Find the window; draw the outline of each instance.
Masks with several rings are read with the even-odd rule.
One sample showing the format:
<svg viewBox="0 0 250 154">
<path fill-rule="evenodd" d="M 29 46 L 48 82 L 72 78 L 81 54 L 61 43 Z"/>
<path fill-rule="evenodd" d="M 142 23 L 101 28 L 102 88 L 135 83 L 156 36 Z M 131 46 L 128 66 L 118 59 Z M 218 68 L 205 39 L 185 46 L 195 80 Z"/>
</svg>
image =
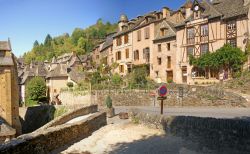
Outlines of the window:
<svg viewBox="0 0 250 154">
<path fill-rule="evenodd" d="M 158 44 L 158 52 L 161 52 L 162 51 L 161 44 Z"/>
<path fill-rule="evenodd" d="M 155 71 L 156 77 L 160 76 L 159 75 L 159 71 Z"/>
<path fill-rule="evenodd" d="M 121 52 L 119 50 L 116 54 L 116 60 L 121 60 Z"/>
<path fill-rule="evenodd" d="M 192 69 L 192 78 L 201 77 L 205 77 L 205 70 L 195 67 Z"/>
<path fill-rule="evenodd" d="M 209 52 L 209 45 L 207 44 L 201 44 L 200 48 L 200 52 L 202 56 L 203 55 Z"/>
<path fill-rule="evenodd" d="M 194 55 L 193 51 L 194 53 L 194 46 L 190 46 L 188 47 L 187 48 L 187 55 L 189 58 L 189 55 Z"/>
<path fill-rule="evenodd" d="M 137 50 L 135 51 L 134 52 L 134 60 L 139 60 L 139 51 Z"/>
<path fill-rule="evenodd" d="M 190 28 L 188 29 L 187 30 L 187 44 L 194 44 L 195 42 L 195 29 L 194 28 Z"/>
<path fill-rule="evenodd" d="M 122 45 L 122 41 L 121 37 L 118 37 L 116 40 L 116 42 L 117 46 L 118 46 Z"/>
<path fill-rule="evenodd" d="M 236 21 L 231 21 L 227 23 L 227 30 L 235 30 L 236 28 Z"/>
<path fill-rule="evenodd" d="M 166 30 L 167 29 L 163 28 L 161 29 L 160 30 L 161 35 L 160 33 L 161 37 L 165 36 L 166 32 Z"/>
<path fill-rule="evenodd" d="M 205 42 L 208 41 L 208 37 L 209 33 L 208 29 L 208 25 L 207 24 L 205 25 L 201 25 L 201 42 Z"/>
<path fill-rule="evenodd" d="M 120 73 L 124 73 L 124 65 L 120 65 L 119 68 Z"/>
<path fill-rule="evenodd" d="M 150 37 L 150 29 L 151 28 L 147 27 L 144 29 L 145 33 L 145 39 L 149 39 Z"/>
<path fill-rule="evenodd" d="M 168 56 L 167 59 L 167 68 L 171 68 L 171 56 Z"/>
<path fill-rule="evenodd" d="M 0 51 L 0 57 L 5 57 L 5 51 Z"/>
<path fill-rule="evenodd" d="M 226 26 L 227 26 L 227 43 L 234 47 L 237 47 L 237 28 L 236 21 L 231 21 L 229 22 L 228 22 Z"/>
<path fill-rule="evenodd" d="M 167 43 L 167 50 L 170 51 L 171 50 L 170 43 Z"/>
<path fill-rule="evenodd" d="M 127 33 L 124 37 L 124 44 L 127 44 L 129 41 L 129 37 Z"/>
<path fill-rule="evenodd" d="M 228 39 L 227 42 L 229 44 L 233 47 L 237 47 L 237 43 L 236 38 L 234 39 Z"/>
<path fill-rule="evenodd" d="M 137 33 L 137 41 L 141 41 L 141 30 L 138 30 Z"/>
<path fill-rule="evenodd" d="M 127 68 L 128 73 L 131 73 L 132 71 L 132 66 L 133 65 L 129 64 L 128 63 Z"/>
<path fill-rule="evenodd" d="M 158 65 L 161 65 L 162 62 L 160 57 L 157 58 Z"/>
<path fill-rule="evenodd" d="M 128 60 L 129 56 L 129 49 L 126 49 L 126 57 Z"/>
<path fill-rule="evenodd" d="M 143 51 L 143 59 L 146 59 L 146 62 L 149 62 L 150 56 L 150 50 L 147 46 L 147 48 L 144 48 Z"/>
</svg>

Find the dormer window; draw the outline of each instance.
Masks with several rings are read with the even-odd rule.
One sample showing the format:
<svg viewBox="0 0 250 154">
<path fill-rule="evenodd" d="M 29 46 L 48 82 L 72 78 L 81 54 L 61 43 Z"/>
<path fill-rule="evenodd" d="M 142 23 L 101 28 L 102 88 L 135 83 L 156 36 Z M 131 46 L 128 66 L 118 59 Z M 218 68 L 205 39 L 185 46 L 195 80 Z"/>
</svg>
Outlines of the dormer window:
<svg viewBox="0 0 250 154">
<path fill-rule="evenodd" d="M 161 37 L 165 36 L 167 32 L 167 28 L 161 28 L 160 31 L 160 35 Z"/>
</svg>

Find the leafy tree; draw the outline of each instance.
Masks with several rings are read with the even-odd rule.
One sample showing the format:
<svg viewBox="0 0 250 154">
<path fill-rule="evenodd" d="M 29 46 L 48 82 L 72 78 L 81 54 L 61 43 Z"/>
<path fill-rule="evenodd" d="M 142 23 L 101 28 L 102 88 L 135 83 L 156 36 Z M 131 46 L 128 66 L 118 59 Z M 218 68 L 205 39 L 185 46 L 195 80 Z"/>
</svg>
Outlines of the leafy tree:
<svg viewBox="0 0 250 154">
<path fill-rule="evenodd" d="M 39 46 L 39 42 L 36 40 L 33 45 L 33 47 L 35 47 Z"/>
<path fill-rule="evenodd" d="M 229 68 L 233 74 L 233 72 L 241 71 L 242 65 L 246 62 L 247 58 L 246 54 L 240 49 L 239 48 L 235 48 L 227 44 L 226 44 L 215 52 L 211 53 L 208 53 L 198 58 L 195 58 L 195 57 L 191 55 L 189 58 L 189 61 L 190 65 L 196 66 L 196 67 L 204 69 L 207 68 L 217 69 L 224 68 Z"/>
<path fill-rule="evenodd" d="M 46 39 L 45 37 L 44 45 L 46 46 L 50 46 L 51 44 L 52 38 L 49 33 L 48 35 L 47 33 Z"/>
<path fill-rule="evenodd" d="M 43 101 L 46 97 L 46 84 L 44 79 L 40 77 L 35 77 L 31 79 L 28 83 L 26 89 L 26 100 L 29 102 L 34 102 L 38 103 L 39 101 Z"/>
<path fill-rule="evenodd" d="M 112 24 L 108 22 L 106 23 L 103 22 L 100 18 L 96 23 L 96 24 L 84 29 L 78 28 L 76 28 L 73 32 L 71 36 L 67 33 L 61 35 L 53 38 L 48 34 L 46 37 L 44 42 L 40 44 L 39 43 L 35 41 L 34 45 L 32 50 L 23 55 L 23 56 L 25 60 L 28 64 L 33 60 L 38 61 L 50 60 L 55 56 L 60 56 L 61 54 L 75 52 L 80 55 L 82 55 L 91 52 L 94 47 L 95 46 L 100 43 L 107 34 L 114 32 L 117 28 L 117 24 Z"/>
</svg>

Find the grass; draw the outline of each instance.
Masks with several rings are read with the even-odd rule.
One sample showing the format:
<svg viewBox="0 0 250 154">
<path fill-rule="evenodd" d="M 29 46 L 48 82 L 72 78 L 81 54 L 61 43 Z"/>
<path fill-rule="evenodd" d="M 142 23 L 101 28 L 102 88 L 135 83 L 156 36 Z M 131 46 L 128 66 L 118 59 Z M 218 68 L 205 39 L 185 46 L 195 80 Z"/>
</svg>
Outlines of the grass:
<svg viewBox="0 0 250 154">
<path fill-rule="evenodd" d="M 60 117 L 61 116 L 68 112 L 68 109 L 66 107 L 62 106 L 60 107 L 58 107 L 55 112 L 54 114 L 54 118 Z"/>
</svg>

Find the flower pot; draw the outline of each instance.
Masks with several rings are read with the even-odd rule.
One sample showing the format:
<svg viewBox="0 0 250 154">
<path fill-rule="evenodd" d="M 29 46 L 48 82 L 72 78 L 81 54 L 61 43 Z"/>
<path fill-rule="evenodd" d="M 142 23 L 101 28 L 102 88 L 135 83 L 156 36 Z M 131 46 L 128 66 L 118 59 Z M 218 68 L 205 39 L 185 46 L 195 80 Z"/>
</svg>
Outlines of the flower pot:
<svg viewBox="0 0 250 154">
<path fill-rule="evenodd" d="M 115 115 L 115 110 L 112 106 L 111 108 L 107 108 L 107 112 L 106 110 L 107 114 L 107 117 L 110 118 L 114 117 Z"/>
</svg>

